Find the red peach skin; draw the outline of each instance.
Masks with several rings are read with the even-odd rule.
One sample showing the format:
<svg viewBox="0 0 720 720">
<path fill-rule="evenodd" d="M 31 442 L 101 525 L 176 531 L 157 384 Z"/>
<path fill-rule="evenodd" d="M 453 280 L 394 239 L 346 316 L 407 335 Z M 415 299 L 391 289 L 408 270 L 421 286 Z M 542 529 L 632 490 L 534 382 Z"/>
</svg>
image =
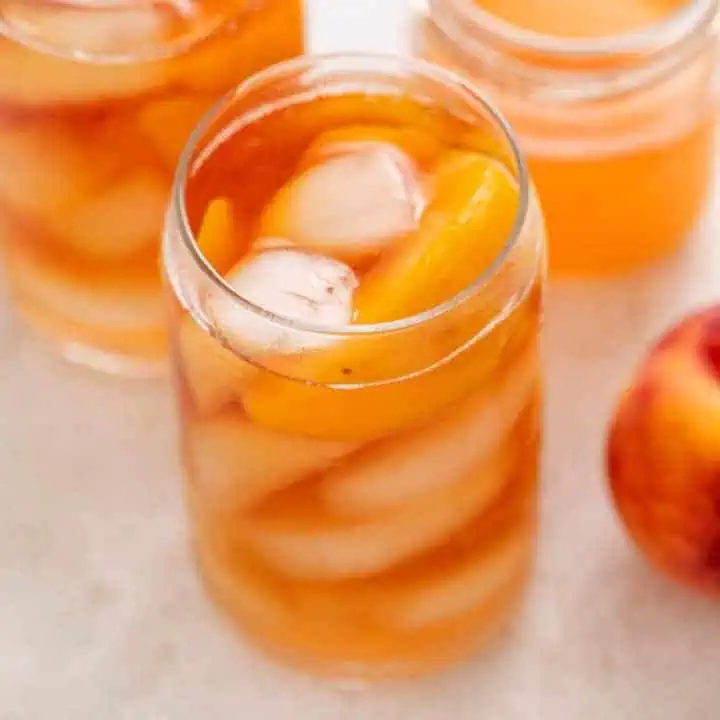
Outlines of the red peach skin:
<svg viewBox="0 0 720 720">
<path fill-rule="evenodd" d="M 620 514 L 633 538 L 654 564 L 680 581 L 720 596 L 720 305 L 693 315 L 668 334 L 650 353 L 633 384 L 622 399 L 610 431 L 607 454 L 610 485 Z"/>
</svg>

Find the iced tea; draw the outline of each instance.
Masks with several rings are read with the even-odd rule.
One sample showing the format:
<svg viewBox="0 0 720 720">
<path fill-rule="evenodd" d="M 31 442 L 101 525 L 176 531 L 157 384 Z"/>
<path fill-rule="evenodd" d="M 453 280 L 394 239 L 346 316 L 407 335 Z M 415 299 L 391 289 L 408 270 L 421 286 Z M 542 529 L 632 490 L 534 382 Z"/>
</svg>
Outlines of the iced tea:
<svg viewBox="0 0 720 720">
<path fill-rule="evenodd" d="M 533 0 L 421 0 L 422 12 L 414 41 L 418 55 L 469 74 L 508 116 L 525 150 L 550 229 L 550 271 L 579 275 L 619 273 L 633 269 L 675 251 L 688 240 L 707 203 L 711 187 L 717 112 L 717 40 L 714 26 L 718 0 Z"/>
<path fill-rule="evenodd" d="M 308 59 L 283 64 L 252 79 L 199 129 L 181 162 L 163 253 L 172 307 L 172 333 L 190 501 L 200 568 L 210 594 L 254 642 L 285 662 L 316 674 L 376 679 L 425 673 L 472 653 L 490 639 L 518 607 L 531 567 L 534 547 L 538 447 L 542 401 L 538 346 L 544 263 L 543 224 L 521 161 L 503 123 L 474 91 L 451 75 L 420 62 L 353 57 Z"/>
<path fill-rule="evenodd" d="M 217 99 L 236 83 L 264 66 L 302 52 L 301 0 L 120 0 L 108 4 L 81 0 L 0 0 L 0 236 L 4 241 L 11 289 L 20 314 L 69 356 L 86 363 L 119 372 L 144 372 L 162 359 L 166 351 L 163 305 L 157 268 L 158 245 L 176 163 L 192 127 Z"/>
</svg>

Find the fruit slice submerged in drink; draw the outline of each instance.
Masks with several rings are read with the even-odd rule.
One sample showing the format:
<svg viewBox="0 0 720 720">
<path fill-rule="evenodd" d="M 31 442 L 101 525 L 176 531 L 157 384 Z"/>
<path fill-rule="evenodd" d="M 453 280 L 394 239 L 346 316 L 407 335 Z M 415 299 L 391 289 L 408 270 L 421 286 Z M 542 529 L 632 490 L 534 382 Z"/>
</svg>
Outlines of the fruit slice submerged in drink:
<svg viewBox="0 0 720 720">
<path fill-rule="evenodd" d="M 401 436 L 372 446 L 354 460 L 325 475 L 319 491 L 324 504 L 333 511 L 343 514 L 363 516 L 386 511 L 456 481 L 457 477 L 470 473 L 511 431 L 517 419 L 528 403 L 537 382 L 537 361 L 534 351 L 529 349 L 508 368 L 496 386 L 476 393 L 474 397 L 452 408 L 443 419 Z"/>
<path fill-rule="evenodd" d="M 372 323 L 405 318 L 448 300 L 478 278 L 491 264 L 502 249 L 513 226 L 518 202 L 517 190 L 510 176 L 493 159 L 469 153 L 449 159 L 438 179 L 436 194 L 420 219 L 419 229 L 389 249 L 363 279 L 354 297 L 356 322 Z M 244 400 L 247 412 L 256 422 L 282 431 L 347 438 L 373 438 L 413 424 L 413 407 L 421 407 L 428 418 L 470 391 L 478 375 L 472 364 L 481 358 L 479 349 L 477 355 L 462 353 L 444 369 L 435 370 L 420 381 L 337 392 L 266 375 L 249 388 Z M 395 368 L 402 368 L 402 353 L 411 357 L 418 352 L 414 336 L 408 335 L 406 344 L 391 336 L 388 341 L 391 352 L 383 352 L 384 338 L 369 343 L 351 338 L 327 351 L 300 359 L 296 375 L 326 382 L 364 381 L 363 365 L 369 363 L 377 373 L 379 359 L 387 358 L 388 379 L 392 379 Z M 478 319 L 474 317 L 468 322 L 470 338 Z M 311 408 L 311 412 L 299 412 L 299 408 Z M 437 360 L 445 357 L 439 351 Z"/>
<path fill-rule="evenodd" d="M 452 154 L 438 171 L 435 183 L 435 194 L 424 215 L 417 233 L 396 245 L 365 279 L 356 298 L 357 323 L 375 323 L 406 318 L 439 305 L 467 288 L 492 266 L 509 240 L 518 209 L 518 191 L 516 182 L 498 162 L 487 156 L 471 153 L 460 152 Z"/>
<path fill-rule="evenodd" d="M 297 497 L 281 498 L 246 519 L 242 531 L 251 547 L 273 566 L 294 577 L 317 579 L 335 579 L 367 576 L 386 570 L 437 546 L 494 501 L 508 482 L 511 469 L 504 447 L 482 464 L 454 482 L 406 503 L 393 510 L 363 519 L 343 517 L 326 510 L 305 493 L 299 493 Z"/>
<path fill-rule="evenodd" d="M 200 328 L 192 316 L 180 316 L 177 337 L 177 349 L 182 361 L 182 372 L 198 410 L 204 415 L 222 407 L 226 403 L 239 400 L 241 392 L 257 369 L 222 344 L 220 339 L 211 335 L 209 330 Z M 241 235 L 230 201 L 225 198 L 218 198 L 211 203 L 206 212 L 197 239 L 198 248 L 210 264 L 221 273 L 234 265 L 244 248 L 245 237 Z"/>
<path fill-rule="evenodd" d="M 217 198 L 209 206 L 205 214 L 197 240 L 199 249 L 215 270 L 222 274 L 226 273 L 235 265 L 246 248 L 243 230 L 235 213 L 231 201 L 226 198 Z"/>
</svg>

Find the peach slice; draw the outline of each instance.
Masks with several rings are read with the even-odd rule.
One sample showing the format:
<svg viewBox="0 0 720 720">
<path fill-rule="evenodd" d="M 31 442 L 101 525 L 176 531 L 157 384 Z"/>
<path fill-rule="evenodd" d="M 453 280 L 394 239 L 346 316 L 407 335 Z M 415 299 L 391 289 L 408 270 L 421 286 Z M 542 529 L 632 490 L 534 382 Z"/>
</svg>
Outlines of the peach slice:
<svg viewBox="0 0 720 720">
<path fill-rule="evenodd" d="M 537 382 L 538 371 L 536 358 L 527 354 L 508 369 L 500 385 L 478 393 L 459 407 L 448 412 L 445 418 L 399 438 L 386 441 L 326 475 L 318 489 L 323 501 L 332 511 L 342 514 L 363 515 L 383 512 L 454 482 L 461 476 L 468 474 L 502 442 L 530 401 Z"/>
<path fill-rule="evenodd" d="M 140 133 L 152 146 L 167 169 L 174 172 L 183 149 L 187 143 L 192 131 L 214 102 L 210 97 L 199 97 L 188 97 L 170 98 L 148 103 L 141 108 L 137 117 L 137 123 Z"/>
<path fill-rule="evenodd" d="M 349 125 L 329 130 L 318 136 L 305 153 L 303 160 L 305 165 L 314 165 L 331 157 L 357 151 L 361 151 L 373 146 L 385 147 L 391 146 L 404 152 L 421 167 L 426 168 L 439 159 L 444 150 L 444 146 L 439 137 L 428 132 L 410 127 L 397 127 L 386 125 Z"/>
<path fill-rule="evenodd" d="M 421 205 L 418 182 L 412 166 L 406 157 L 390 145 L 369 145 L 361 150 L 332 157 L 310 168 L 283 187 L 267 207 L 260 224 L 260 248 L 268 237 L 276 245 L 279 240 L 351 263 L 357 263 L 377 255 L 398 239 L 414 230 Z"/>
<path fill-rule="evenodd" d="M 213 412 L 225 404 L 239 399 L 239 394 L 257 369 L 241 357 L 224 346 L 222 341 L 197 325 L 191 316 L 181 316 L 178 326 L 178 343 L 182 372 L 198 410 L 203 414 Z M 233 217 L 233 210 L 229 200 L 217 197 L 208 207 L 197 237 L 198 248 L 219 272 L 225 271 L 242 251 L 242 244 L 237 237 L 237 223 Z"/>
<path fill-rule="evenodd" d="M 279 434 L 253 425 L 236 411 L 222 414 L 213 419 L 189 424 L 187 431 L 188 453 L 192 479 L 204 502 L 208 501 L 224 512 L 240 512 L 268 496 L 305 478 L 312 473 L 325 469 L 353 450 L 355 446 L 345 443 L 327 442 Z"/>
<path fill-rule="evenodd" d="M 247 517 L 239 531 L 254 550 L 275 568 L 295 578 L 327 580 L 368 576 L 384 571 L 440 545 L 496 499 L 508 483 L 512 464 L 507 448 L 503 447 L 481 466 L 451 485 L 444 486 L 389 512 L 369 518 L 347 518 L 333 514 L 307 498 L 307 490 L 292 503 L 286 498 Z"/>
<path fill-rule="evenodd" d="M 503 247 L 513 226 L 518 199 L 517 189 L 509 175 L 494 160 L 478 155 L 466 154 L 450 159 L 438 183 L 438 193 L 423 216 L 419 230 L 390 251 L 365 278 L 354 296 L 358 322 L 377 322 L 404 317 L 449 298 L 481 274 Z M 259 423 L 279 430 L 338 439 L 369 439 L 422 422 L 470 391 L 495 363 L 500 362 L 506 346 L 519 331 L 526 312 L 519 307 L 513 316 L 486 337 L 437 369 L 412 379 L 377 387 L 339 389 L 314 386 L 267 376 L 251 386 L 245 397 L 245 409 Z M 420 341 L 434 348 L 433 326 L 429 326 L 426 339 L 415 333 L 366 339 L 349 339 L 335 347 L 300 359 L 294 371 L 286 374 L 318 381 L 344 384 L 397 377 L 390 372 L 384 377 L 376 375 L 379 358 L 389 371 L 403 368 L 403 356 L 416 357 Z M 466 320 L 465 341 L 483 327 L 483 318 L 470 315 Z M 442 325 L 436 329 L 442 339 Z M 464 345 L 462 339 L 452 350 Z M 436 362 L 446 356 L 439 353 Z"/>
<path fill-rule="evenodd" d="M 91 258 L 107 261 L 122 260 L 139 254 L 159 244 L 170 189 L 165 178 L 151 171 L 141 171 L 133 173 L 111 185 L 64 208 L 50 224 L 55 235 L 81 255 Z"/>
<path fill-rule="evenodd" d="M 219 197 L 212 201 L 206 211 L 197 240 L 199 249 L 214 268 L 221 274 L 227 273 L 238 261 L 244 249 L 245 239 L 233 210 L 232 202 L 228 198 Z"/>
<path fill-rule="evenodd" d="M 517 184 L 504 167 L 491 158 L 479 154 L 455 152 L 439 168 L 435 182 L 435 194 L 423 216 L 418 231 L 397 244 L 365 277 L 356 297 L 357 323 L 377 323 L 405 318 L 439 305 L 472 284 L 490 267 L 508 241 L 516 219 L 519 198 Z"/>
</svg>

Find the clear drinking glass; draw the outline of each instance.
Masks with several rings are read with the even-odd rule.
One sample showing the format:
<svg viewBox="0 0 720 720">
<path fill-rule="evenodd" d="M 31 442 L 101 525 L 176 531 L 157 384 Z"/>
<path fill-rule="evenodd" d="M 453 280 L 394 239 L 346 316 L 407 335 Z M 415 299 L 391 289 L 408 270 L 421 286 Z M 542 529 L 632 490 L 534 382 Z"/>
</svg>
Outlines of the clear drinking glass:
<svg viewBox="0 0 720 720">
<path fill-rule="evenodd" d="M 188 492 L 200 569 L 210 595 L 250 640 L 282 661 L 309 672 L 348 678 L 376 679 L 430 673 L 479 649 L 516 611 L 530 574 L 535 545 L 537 472 L 542 400 L 538 347 L 544 270 L 544 229 L 523 161 L 505 123 L 475 90 L 453 75 L 420 61 L 358 56 L 330 56 L 286 62 L 251 78 L 205 119 L 183 154 L 168 216 L 164 253 Z"/>
<path fill-rule="evenodd" d="M 121 0 L 104 4 L 83 0 L 0 0 L 0 236 L 4 245 L 9 282 L 16 307 L 25 320 L 72 359 L 113 372 L 142 374 L 155 371 L 166 352 L 165 320 L 157 263 L 158 247 L 175 167 L 190 132 L 209 107 L 241 79 L 270 64 L 303 51 L 301 0 L 192 0 L 182 3 L 171 0 Z"/>
<path fill-rule="evenodd" d="M 500 107 L 510 121 L 526 154 L 548 222 L 551 273 L 588 275 L 624 272 L 666 255 L 685 244 L 705 207 L 711 187 L 717 113 L 717 0 L 651 1 L 601 0 L 558 6 L 549 1 L 523 4 L 517 0 L 420 0 L 413 43 L 417 54 L 468 75 Z"/>
</svg>

